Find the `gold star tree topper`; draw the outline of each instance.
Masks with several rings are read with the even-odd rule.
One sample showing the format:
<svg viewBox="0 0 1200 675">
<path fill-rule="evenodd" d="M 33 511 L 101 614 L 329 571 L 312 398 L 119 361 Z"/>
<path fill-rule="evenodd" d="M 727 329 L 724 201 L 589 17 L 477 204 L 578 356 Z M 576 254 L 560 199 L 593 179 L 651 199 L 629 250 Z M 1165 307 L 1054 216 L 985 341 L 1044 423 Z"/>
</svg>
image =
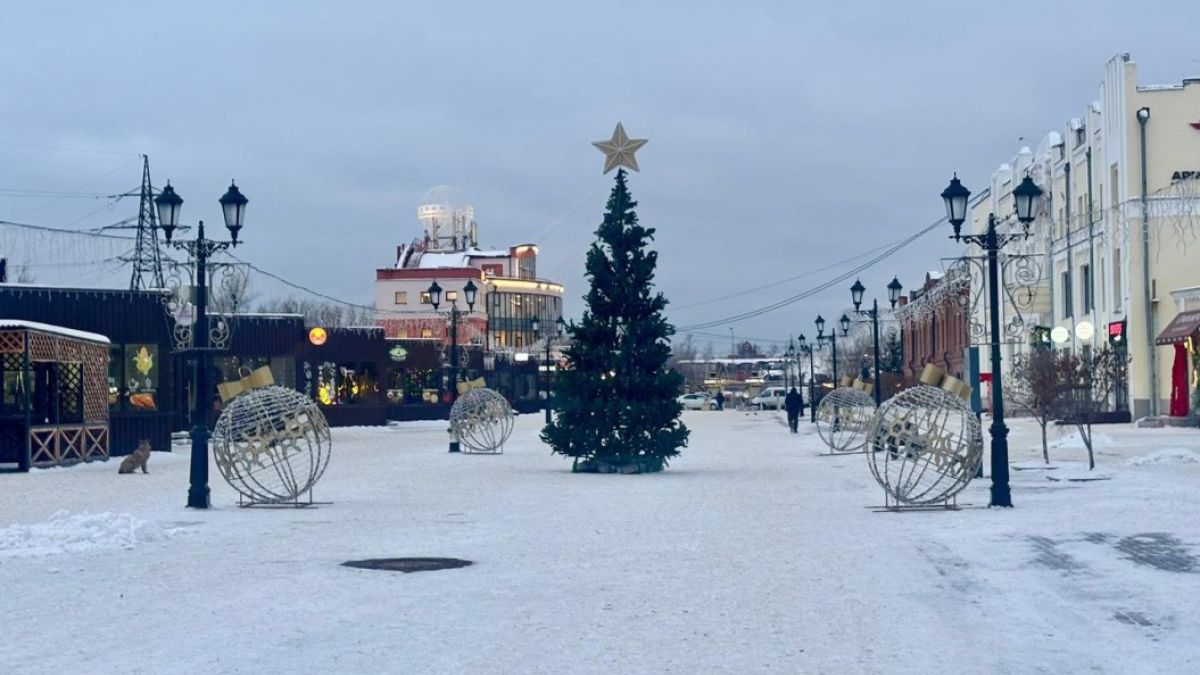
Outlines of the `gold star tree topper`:
<svg viewBox="0 0 1200 675">
<path fill-rule="evenodd" d="M 629 139 L 622 125 L 619 121 L 610 140 L 596 141 L 591 143 L 606 155 L 603 173 L 606 174 L 615 168 L 623 166 L 635 171 L 639 170 L 634 154 L 639 149 L 647 143 L 647 139 Z"/>
</svg>

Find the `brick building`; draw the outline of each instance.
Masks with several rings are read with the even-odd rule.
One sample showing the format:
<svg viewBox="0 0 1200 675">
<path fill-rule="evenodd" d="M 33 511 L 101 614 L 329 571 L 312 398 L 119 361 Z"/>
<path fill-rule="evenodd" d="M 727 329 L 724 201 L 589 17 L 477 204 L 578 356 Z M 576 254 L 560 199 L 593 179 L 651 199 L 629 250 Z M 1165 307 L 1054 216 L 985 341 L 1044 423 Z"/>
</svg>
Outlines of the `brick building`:
<svg viewBox="0 0 1200 675">
<path fill-rule="evenodd" d="M 964 361 L 966 349 L 969 345 L 968 326 L 970 275 L 960 274 L 944 276 L 936 272 L 926 274 L 925 283 L 902 300 L 895 314 L 901 325 L 901 337 L 903 358 L 902 373 L 906 386 L 915 386 L 924 366 L 931 363 L 960 379 L 964 379 Z"/>
</svg>

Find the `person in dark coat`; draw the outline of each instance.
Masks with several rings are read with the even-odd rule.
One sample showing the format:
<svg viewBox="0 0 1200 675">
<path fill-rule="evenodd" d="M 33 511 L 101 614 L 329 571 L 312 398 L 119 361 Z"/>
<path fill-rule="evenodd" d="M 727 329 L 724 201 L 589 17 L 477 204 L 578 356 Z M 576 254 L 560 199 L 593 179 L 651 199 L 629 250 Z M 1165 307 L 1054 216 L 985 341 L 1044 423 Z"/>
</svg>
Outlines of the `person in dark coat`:
<svg viewBox="0 0 1200 675">
<path fill-rule="evenodd" d="M 788 420 L 789 427 L 792 433 L 798 433 L 798 422 L 803 406 L 803 399 L 795 387 L 792 387 L 783 400 Z"/>
<path fill-rule="evenodd" d="M 723 407 L 725 399 L 723 392 L 719 390 L 717 393 L 715 398 L 716 408 L 719 411 L 723 410 Z"/>
</svg>

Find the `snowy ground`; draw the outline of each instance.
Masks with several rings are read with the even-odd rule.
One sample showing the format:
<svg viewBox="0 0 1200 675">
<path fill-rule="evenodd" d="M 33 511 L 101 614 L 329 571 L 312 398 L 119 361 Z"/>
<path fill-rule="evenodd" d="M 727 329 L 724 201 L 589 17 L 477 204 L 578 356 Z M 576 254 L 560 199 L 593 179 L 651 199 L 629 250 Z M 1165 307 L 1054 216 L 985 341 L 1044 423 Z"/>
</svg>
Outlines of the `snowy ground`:
<svg viewBox="0 0 1200 675">
<path fill-rule="evenodd" d="M 152 456 L 149 475 L 118 476 L 114 462 L 0 477 L 0 670 L 7 673 L 216 672 L 569 673 L 715 672 L 936 673 L 1200 672 L 1200 435 L 1191 430 L 1106 427 L 1100 432 L 1098 466 L 1110 480 L 1090 482 L 1050 481 L 1047 476 L 1076 472 L 1077 465 L 1013 471 L 1015 509 L 899 514 L 872 511 L 882 498 L 860 456 L 820 457 L 821 444 L 807 423 L 792 437 L 777 413 L 693 412 L 684 417 L 693 430 L 691 447 L 662 475 L 574 475 L 536 439 L 539 416 L 522 416 L 504 456 L 448 455 L 443 423 L 413 423 L 394 428 L 335 430 L 335 454 L 316 496 L 335 503 L 308 510 L 240 509 L 214 469 L 212 511 L 183 509 L 187 480 L 186 449 Z M 364 571 L 339 566 L 352 558 L 448 555 L 476 561 L 470 568 L 413 574 Z M 1034 427 L 1017 421 L 1011 439 L 1016 464 L 1040 457 Z M 1069 462 L 1084 459 L 1076 440 L 1061 438 L 1051 458 Z M 961 501 L 986 505 L 988 483 L 976 480 Z"/>
</svg>

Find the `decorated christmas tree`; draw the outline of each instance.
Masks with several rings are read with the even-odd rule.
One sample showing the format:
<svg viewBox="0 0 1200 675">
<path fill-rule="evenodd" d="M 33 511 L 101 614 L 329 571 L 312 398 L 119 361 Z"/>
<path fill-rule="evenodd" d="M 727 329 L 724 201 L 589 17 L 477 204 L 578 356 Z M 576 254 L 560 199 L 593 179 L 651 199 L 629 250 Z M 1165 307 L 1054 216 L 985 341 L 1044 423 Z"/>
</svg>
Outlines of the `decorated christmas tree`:
<svg viewBox="0 0 1200 675">
<path fill-rule="evenodd" d="M 569 326 L 570 346 L 566 354 L 566 367 L 560 371 L 554 399 L 555 418 L 544 430 L 541 437 L 557 453 L 574 458 L 573 471 L 634 473 L 660 471 L 687 441 L 689 432 L 679 419 L 681 405 L 676 399 L 684 379 L 666 366 L 670 353 L 670 337 L 675 331 L 662 314 L 668 300 L 652 286 L 658 253 L 646 249 L 654 234 L 654 229 L 640 226 L 623 169 L 618 171 L 603 220 L 587 256 L 586 268 L 591 287 L 585 298 L 587 307 L 580 321 Z"/>
</svg>

